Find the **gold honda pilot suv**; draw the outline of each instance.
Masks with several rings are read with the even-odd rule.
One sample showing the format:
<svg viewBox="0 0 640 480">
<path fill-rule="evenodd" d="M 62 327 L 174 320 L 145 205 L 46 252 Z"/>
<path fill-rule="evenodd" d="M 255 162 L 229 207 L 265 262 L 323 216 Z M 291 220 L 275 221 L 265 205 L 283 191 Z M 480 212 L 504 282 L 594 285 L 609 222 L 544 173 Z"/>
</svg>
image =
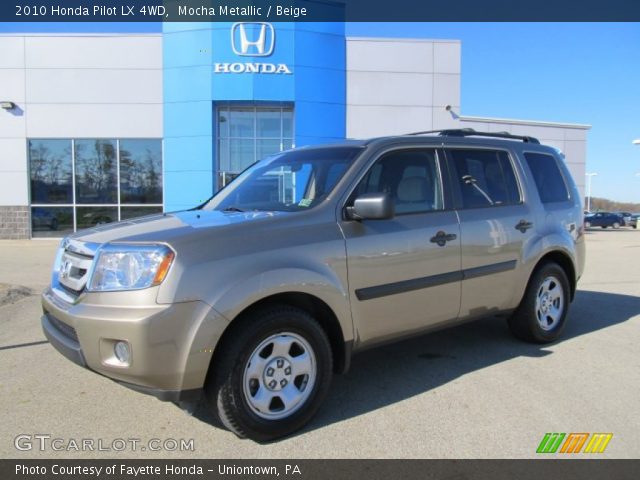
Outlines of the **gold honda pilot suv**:
<svg viewBox="0 0 640 480">
<path fill-rule="evenodd" d="M 518 338 L 539 343 L 555 341 L 560 335 L 584 265 L 583 217 L 580 196 L 559 152 L 530 137 L 462 130 L 447 130 L 288 150 L 255 163 L 205 203 L 190 210 L 145 217 L 81 231 L 63 240 L 56 258 L 50 286 L 43 294 L 43 330 L 52 345 L 70 360 L 133 389 L 173 402 L 203 401 L 235 434 L 263 442 L 286 435 L 305 425 L 317 411 L 328 390 L 333 373 L 346 372 L 353 354 L 381 343 L 491 315 L 506 314 L 510 328 Z"/>
</svg>

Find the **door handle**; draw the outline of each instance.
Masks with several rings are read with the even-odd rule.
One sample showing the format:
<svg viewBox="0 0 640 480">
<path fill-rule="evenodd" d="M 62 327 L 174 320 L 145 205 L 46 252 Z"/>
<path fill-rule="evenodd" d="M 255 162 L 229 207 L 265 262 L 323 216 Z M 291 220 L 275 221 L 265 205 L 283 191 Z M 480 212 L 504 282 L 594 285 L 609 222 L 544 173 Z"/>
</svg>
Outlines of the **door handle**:
<svg viewBox="0 0 640 480">
<path fill-rule="evenodd" d="M 533 228 L 533 223 L 523 219 L 519 221 L 519 223 L 514 227 L 522 233 L 525 233 L 527 229 Z"/>
<path fill-rule="evenodd" d="M 446 242 L 455 240 L 458 236 L 454 234 L 448 234 L 443 231 L 438 231 L 435 236 L 434 236 L 430 238 L 430 242 L 435 243 L 439 246 L 442 247 L 446 245 Z"/>
</svg>

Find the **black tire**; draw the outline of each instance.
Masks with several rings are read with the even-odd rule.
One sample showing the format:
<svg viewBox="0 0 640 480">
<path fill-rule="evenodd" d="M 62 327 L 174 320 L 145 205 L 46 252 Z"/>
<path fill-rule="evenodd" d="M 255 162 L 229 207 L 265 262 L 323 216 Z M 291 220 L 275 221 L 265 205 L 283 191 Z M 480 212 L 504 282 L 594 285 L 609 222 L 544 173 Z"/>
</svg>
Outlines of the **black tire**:
<svg viewBox="0 0 640 480">
<path fill-rule="evenodd" d="M 608 227 L 603 225 L 603 226 L 600 228 L 605 229 Z"/>
<path fill-rule="evenodd" d="M 520 305 L 508 321 L 509 326 L 513 334 L 518 338 L 527 342 L 540 343 L 547 343 L 555 341 L 561 334 L 564 328 L 570 300 L 570 288 L 566 273 L 557 263 L 549 262 L 541 265 L 535 270 L 531 277 Z M 551 278 L 555 280 L 555 288 L 561 288 L 562 298 L 560 312 L 555 323 L 546 321 L 548 317 L 543 314 L 540 320 L 536 301 L 543 290 L 544 282 Z M 548 303 L 550 307 L 555 305 L 555 301 Z M 549 324 L 543 329 L 541 323 Z"/>
<path fill-rule="evenodd" d="M 214 360 L 212 374 L 207 382 L 205 393 L 210 408 L 214 409 L 224 426 L 241 438 L 248 438 L 260 442 L 267 442 L 287 435 L 303 427 L 315 414 L 326 396 L 332 377 L 332 351 L 326 333 L 314 318 L 306 311 L 291 306 L 279 305 L 258 310 L 241 319 L 221 346 L 221 350 Z M 277 356 L 271 346 L 272 353 L 268 353 L 269 338 L 285 339 L 300 338 L 300 342 L 293 341 L 292 348 L 305 350 L 304 341 L 315 358 L 315 379 L 312 385 L 305 383 L 304 374 L 294 378 L 289 367 L 288 387 L 296 387 L 296 392 L 303 391 L 300 402 L 290 414 L 282 413 L 287 408 L 280 396 L 266 385 L 268 366 L 285 357 Z M 248 395 L 257 395 L 259 390 L 272 397 L 267 411 L 259 415 L 255 407 L 250 405 Z M 245 378 L 252 356 L 255 360 L 257 354 L 267 362 L 258 380 Z M 286 357 L 292 362 L 285 365 L 293 366 L 295 356 L 290 349 Z M 265 418 L 265 415 L 288 415 L 283 418 Z M 278 413 L 278 399 L 283 406 Z M 251 394 L 252 384 L 257 390 Z M 283 375 L 287 371 L 283 369 L 279 373 Z M 307 375 L 306 383 L 312 378 Z M 267 341 L 267 347 L 262 346 Z"/>
</svg>

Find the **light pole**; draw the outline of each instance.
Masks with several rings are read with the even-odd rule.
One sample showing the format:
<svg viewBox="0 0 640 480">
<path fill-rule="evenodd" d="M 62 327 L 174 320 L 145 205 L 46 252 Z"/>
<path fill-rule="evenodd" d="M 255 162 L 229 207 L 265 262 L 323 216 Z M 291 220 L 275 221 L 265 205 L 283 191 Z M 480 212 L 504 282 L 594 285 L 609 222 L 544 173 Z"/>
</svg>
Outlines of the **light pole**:
<svg viewBox="0 0 640 480">
<path fill-rule="evenodd" d="M 587 179 L 587 211 L 591 212 L 591 181 L 593 176 L 597 176 L 599 174 L 597 173 L 586 173 Z"/>
</svg>

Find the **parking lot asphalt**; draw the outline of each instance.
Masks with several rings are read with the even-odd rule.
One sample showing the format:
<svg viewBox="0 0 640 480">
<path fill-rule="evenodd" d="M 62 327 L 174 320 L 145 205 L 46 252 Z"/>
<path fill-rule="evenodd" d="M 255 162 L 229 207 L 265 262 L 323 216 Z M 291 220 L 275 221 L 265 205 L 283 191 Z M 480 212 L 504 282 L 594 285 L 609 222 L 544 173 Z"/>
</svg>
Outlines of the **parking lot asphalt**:
<svg viewBox="0 0 640 480">
<path fill-rule="evenodd" d="M 5 458 L 391 458 L 532 458 L 545 432 L 613 432 L 608 448 L 599 458 L 640 458 L 640 230 L 621 229 L 587 232 L 587 263 L 562 341 L 544 347 L 522 343 L 512 338 L 503 319 L 487 319 L 358 354 L 348 375 L 335 377 L 328 398 L 315 419 L 299 434 L 262 446 L 209 424 L 207 412 L 199 409 L 193 416 L 175 406 L 129 390 L 69 362 L 46 343 L 40 328 L 39 292 L 47 285 L 56 241 L 0 241 L 0 298 L 7 299 L 0 308 L 0 457 Z M 63 451 L 39 451 L 37 440 L 30 451 L 16 450 L 15 439 L 20 435 L 42 434 L 61 439 Z M 92 439 L 103 448 L 121 447 L 115 440 L 140 439 L 135 451 L 75 451 L 72 440 Z M 193 439 L 193 451 L 151 451 L 145 447 L 151 439 Z"/>
</svg>

